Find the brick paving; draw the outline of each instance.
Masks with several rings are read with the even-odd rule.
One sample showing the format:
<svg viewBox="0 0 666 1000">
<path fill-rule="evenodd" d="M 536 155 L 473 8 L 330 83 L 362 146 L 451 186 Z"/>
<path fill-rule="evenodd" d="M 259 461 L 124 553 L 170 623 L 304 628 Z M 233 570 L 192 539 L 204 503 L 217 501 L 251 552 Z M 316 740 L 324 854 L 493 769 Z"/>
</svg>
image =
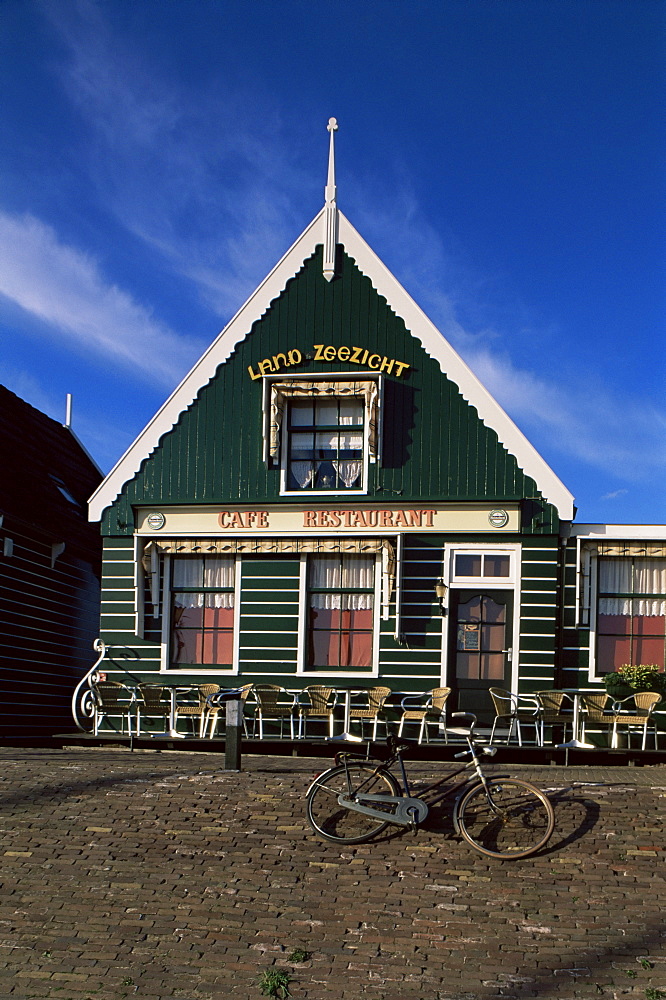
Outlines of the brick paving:
<svg viewBox="0 0 666 1000">
<path fill-rule="evenodd" d="M 638 768 L 501 766 L 502 772 L 521 773 L 552 791 L 559 826 L 546 852 L 533 860 L 502 862 L 482 858 L 454 836 L 446 809 L 434 812 L 417 834 L 399 833 L 372 844 L 342 849 L 313 838 L 304 816 L 303 792 L 322 762 L 300 758 L 244 757 L 242 773 L 223 772 L 220 755 L 99 749 L 20 749 L 0 747 L 0 997 L 27 1000 L 141 1000 L 261 998 L 259 976 L 273 969 L 287 973 L 293 1000 L 473 1000 L 600 997 L 666 998 L 666 933 L 661 915 L 666 871 L 666 838 L 663 821 L 666 792 L 666 765 Z M 425 762 L 418 771 L 435 775 L 452 766 Z"/>
</svg>

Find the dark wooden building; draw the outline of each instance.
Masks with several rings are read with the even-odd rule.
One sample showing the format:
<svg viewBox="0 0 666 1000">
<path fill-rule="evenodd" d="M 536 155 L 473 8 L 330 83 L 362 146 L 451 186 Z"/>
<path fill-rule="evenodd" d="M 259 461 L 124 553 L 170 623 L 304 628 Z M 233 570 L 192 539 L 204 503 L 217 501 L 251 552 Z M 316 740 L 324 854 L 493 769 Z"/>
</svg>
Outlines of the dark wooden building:
<svg viewBox="0 0 666 1000">
<path fill-rule="evenodd" d="M 72 729 L 71 698 L 75 684 L 95 660 L 93 642 L 98 633 L 101 546 L 98 527 L 88 523 L 86 501 L 103 476 L 69 427 L 56 422 L 0 385 L 0 452 L 2 468 L 0 479 L 0 670 L 2 693 L 0 700 L 0 739 L 19 736 L 32 739 Z"/>
</svg>

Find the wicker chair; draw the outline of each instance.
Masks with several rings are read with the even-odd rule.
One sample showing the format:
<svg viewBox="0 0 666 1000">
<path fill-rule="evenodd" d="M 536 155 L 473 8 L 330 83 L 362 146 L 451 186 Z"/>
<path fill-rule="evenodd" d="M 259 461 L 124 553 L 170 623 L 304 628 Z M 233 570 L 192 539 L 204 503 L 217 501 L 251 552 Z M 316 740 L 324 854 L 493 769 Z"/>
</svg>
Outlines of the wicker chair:
<svg viewBox="0 0 666 1000">
<path fill-rule="evenodd" d="M 606 711 L 610 698 L 607 692 L 592 692 L 583 694 L 580 699 L 581 715 L 581 741 L 586 742 L 586 729 L 590 727 L 605 728 L 609 734 L 613 721 L 612 714 Z"/>
<path fill-rule="evenodd" d="M 404 697 L 401 702 L 402 714 L 399 724 L 398 736 L 402 735 L 403 726 L 407 722 L 420 723 L 418 742 L 422 743 L 425 734 L 426 742 L 429 742 L 428 725 L 436 725 L 439 729 L 443 727 L 444 742 L 448 743 L 448 738 L 446 726 L 445 705 L 452 690 L 448 687 L 439 687 L 433 689 L 425 695 L 413 695 Z"/>
<path fill-rule="evenodd" d="M 541 746 L 545 745 L 545 726 L 555 727 L 560 725 L 563 729 L 563 736 L 566 737 L 566 726 L 573 727 L 573 713 L 571 708 L 564 710 L 565 702 L 572 702 L 571 696 L 565 692 L 556 690 L 536 691 L 535 696 L 539 703 L 540 709 L 539 713 L 540 739 Z"/>
<path fill-rule="evenodd" d="M 612 745 L 615 746 L 617 741 L 617 729 L 619 725 L 627 727 L 628 747 L 630 743 L 631 727 L 639 727 L 643 729 L 642 750 L 646 749 L 648 726 L 652 726 L 654 734 L 655 750 L 658 749 L 658 735 L 656 721 L 652 716 L 661 699 L 661 695 L 654 692 L 639 692 L 620 701 L 613 702 L 613 730 Z M 633 702 L 635 709 L 634 713 L 622 711 L 622 706 L 628 702 Z"/>
<path fill-rule="evenodd" d="M 380 719 L 380 714 L 387 699 L 391 693 L 391 688 L 378 686 L 367 690 L 365 693 L 367 697 L 367 707 L 352 706 L 349 713 L 350 722 L 359 721 L 361 728 L 361 737 L 363 737 L 364 725 L 365 722 L 373 722 L 372 740 L 376 740 L 378 724 L 381 720 L 386 730 L 387 724 L 385 719 Z"/>
<path fill-rule="evenodd" d="M 300 704 L 299 709 L 299 736 L 305 738 L 308 719 L 328 719 L 329 725 L 329 736 L 333 737 L 334 721 L 334 710 L 337 703 L 337 694 L 333 688 L 316 685 L 305 687 L 304 691 L 309 700 L 309 704 Z"/>
<path fill-rule="evenodd" d="M 100 721 L 105 717 L 114 716 L 119 716 L 121 720 L 121 734 L 123 731 L 123 720 L 127 719 L 127 733 L 132 736 L 132 717 L 136 711 L 136 692 L 122 683 L 111 681 L 99 681 L 92 687 L 94 704 L 93 735 L 98 735 Z"/>
<path fill-rule="evenodd" d="M 209 722 L 210 724 L 210 730 L 208 734 L 208 739 L 213 739 L 216 731 L 219 718 L 221 712 L 226 712 L 226 704 L 223 702 L 219 704 L 211 704 L 209 695 L 206 724 L 204 728 L 204 736 Z M 254 685 L 250 683 L 243 686 L 239 689 L 241 693 L 240 698 L 243 708 L 244 708 L 248 696 Z M 247 721 L 243 713 L 243 727 L 246 737 L 248 734 Z M 224 689 L 220 689 L 223 694 Z"/>
<path fill-rule="evenodd" d="M 175 711 L 175 716 L 176 726 L 179 717 L 199 718 L 199 738 L 203 738 L 207 723 L 208 713 L 208 697 L 221 689 L 219 684 L 206 683 L 198 686 L 196 689 L 197 701 L 193 702 L 186 701 L 182 702 L 176 700 Z"/>
<path fill-rule="evenodd" d="M 507 726 L 508 730 L 506 742 L 508 746 L 515 730 L 519 746 L 522 746 L 522 738 L 521 723 L 533 725 L 535 729 L 535 742 L 540 745 L 541 732 L 539 719 L 540 713 L 540 705 L 538 699 L 534 696 L 521 696 L 497 687 L 490 687 L 489 692 L 492 699 L 496 715 L 491 731 L 490 744 L 494 741 L 495 732 L 498 724 Z"/>
<path fill-rule="evenodd" d="M 290 694 L 282 687 L 270 684 L 255 684 L 252 690 L 256 700 L 256 719 L 258 723 L 260 740 L 264 738 L 264 721 L 280 721 L 280 736 L 283 736 L 283 727 L 285 720 L 289 720 L 291 738 L 294 739 L 294 717 L 296 702 L 296 697 Z"/>
<path fill-rule="evenodd" d="M 141 717 L 148 718 L 156 717 L 164 719 L 164 732 L 168 732 L 171 713 L 171 701 L 170 692 L 168 687 L 144 684 L 138 687 L 138 698 L 136 706 L 136 733 L 140 735 Z"/>
</svg>

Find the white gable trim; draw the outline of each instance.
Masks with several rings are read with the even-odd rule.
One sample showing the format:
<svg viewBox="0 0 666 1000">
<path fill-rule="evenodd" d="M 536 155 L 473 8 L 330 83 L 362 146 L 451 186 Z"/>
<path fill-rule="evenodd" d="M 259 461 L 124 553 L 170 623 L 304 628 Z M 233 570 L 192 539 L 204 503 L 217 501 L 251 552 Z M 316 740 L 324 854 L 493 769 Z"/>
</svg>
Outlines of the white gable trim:
<svg viewBox="0 0 666 1000">
<path fill-rule="evenodd" d="M 464 398 L 475 407 L 484 423 L 496 432 L 500 441 L 517 460 L 524 473 L 534 479 L 543 496 L 556 507 L 562 520 L 573 520 L 573 497 L 513 422 L 346 218 L 338 211 L 340 242 L 395 313 L 404 320 L 407 328 L 439 364 L 442 370 L 458 387 Z M 181 414 L 192 402 L 201 388 L 214 376 L 219 365 L 228 359 L 238 343 L 248 335 L 254 322 L 260 319 L 318 245 L 324 242 L 325 207 L 320 212 L 218 336 L 113 468 L 89 501 L 90 520 L 100 520 L 105 509 L 115 501 L 125 484 L 139 471 L 141 464 L 156 448 L 161 437 L 175 426 Z"/>
<path fill-rule="evenodd" d="M 294 277 L 306 258 L 310 257 L 318 244 L 323 242 L 320 222 L 326 209 L 322 209 L 312 222 L 221 332 L 110 472 L 89 501 L 89 515 L 91 520 L 100 520 L 104 510 L 115 501 L 125 483 L 137 473 L 142 463 L 157 446 L 161 437 L 175 426 L 181 414 L 192 402 L 201 388 L 214 376 L 218 366 L 230 356 L 237 344 L 248 335 L 254 322 L 261 318 L 275 298 L 281 294 L 290 278 Z"/>
</svg>

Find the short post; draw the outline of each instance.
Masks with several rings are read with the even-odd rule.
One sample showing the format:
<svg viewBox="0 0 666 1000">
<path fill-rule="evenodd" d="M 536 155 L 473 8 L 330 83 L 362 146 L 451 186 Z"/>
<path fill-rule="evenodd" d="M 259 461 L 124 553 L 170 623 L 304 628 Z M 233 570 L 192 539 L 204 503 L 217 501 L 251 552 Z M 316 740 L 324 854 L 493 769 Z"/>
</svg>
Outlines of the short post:
<svg viewBox="0 0 666 1000">
<path fill-rule="evenodd" d="M 243 704 L 240 691 L 234 696 L 226 698 L 225 766 L 225 770 L 236 771 L 241 771 L 241 734 L 243 719 Z"/>
</svg>

